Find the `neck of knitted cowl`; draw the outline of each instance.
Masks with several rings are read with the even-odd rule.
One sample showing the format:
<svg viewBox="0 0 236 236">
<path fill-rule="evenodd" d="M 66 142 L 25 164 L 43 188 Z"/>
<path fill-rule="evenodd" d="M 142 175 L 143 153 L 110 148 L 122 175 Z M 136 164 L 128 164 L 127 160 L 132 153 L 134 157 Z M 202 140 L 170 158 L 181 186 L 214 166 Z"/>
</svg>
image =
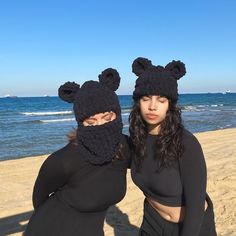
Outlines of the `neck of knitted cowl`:
<svg viewBox="0 0 236 236">
<path fill-rule="evenodd" d="M 99 165 L 109 162 L 113 159 L 118 147 L 121 140 L 122 130 L 122 126 L 121 118 L 119 117 L 114 120 L 110 122 L 106 123 L 102 125 L 92 126 L 78 126 L 77 133 L 77 138 L 78 142 L 82 144 L 85 149 L 86 153 L 83 157 L 84 158 L 91 163 Z"/>
</svg>

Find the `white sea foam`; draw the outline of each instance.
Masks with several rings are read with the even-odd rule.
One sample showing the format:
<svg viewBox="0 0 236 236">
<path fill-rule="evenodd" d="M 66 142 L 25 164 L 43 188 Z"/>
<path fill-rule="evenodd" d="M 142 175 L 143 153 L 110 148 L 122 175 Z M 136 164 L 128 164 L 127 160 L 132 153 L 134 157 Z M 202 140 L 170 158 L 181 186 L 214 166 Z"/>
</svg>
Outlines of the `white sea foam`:
<svg viewBox="0 0 236 236">
<path fill-rule="evenodd" d="M 221 129 L 224 129 L 232 126 L 232 124 L 228 124 L 226 125 L 218 127 Z"/>
<path fill-rule="evenodd" d="M 60 122 L 66 122 L 71 121 L 75 121 L 75 119 L 73 118 L 70 118 L 66 119 L 59 119 L 45 120 L 40 120 L 40 122 L 45 123 Z"/>
<path fill-rule="evenodd" d="M 183 109 L 183 111 L 204 111 L 205 109 L 200 108 L 200 109 L 195 106 L 184 106 Z"/>
<path fill-rule="evenodd" d="M 210 105 L 195 105 L 198 107 L 208 107 Z"/>
<path fill-rule="evenodd" d="M 122 108 L 122 112 L 131 112 L 132 109 L 130 108 Z"/>
<path fill-rule="evenodd" d="M 193 111 L 202 111 L 206 110 L 203 108 L 209 109 L 207 108 L 212 107 L 225 106 L 222 104 L 210 104 L 212 105 L 204 104 L 206 105 L 200 104 L 202 105 L 198 105 L 190 106 L 192 105 L 186 106 L 184 106 L 184 110 Z"/>
<path fill-rule="evenodd" d="M 126 116 L 130 115 L 130 113 L 122 113 L 122 116 Z"/>
<path fill-rule="evenodd" d="M 49 111 L 47 112 L 22 112 L 21 114 L 29 116 L 43 116 L 58 115 L 64 115 L 73 114 L 72 111 Z"/>
</svg>

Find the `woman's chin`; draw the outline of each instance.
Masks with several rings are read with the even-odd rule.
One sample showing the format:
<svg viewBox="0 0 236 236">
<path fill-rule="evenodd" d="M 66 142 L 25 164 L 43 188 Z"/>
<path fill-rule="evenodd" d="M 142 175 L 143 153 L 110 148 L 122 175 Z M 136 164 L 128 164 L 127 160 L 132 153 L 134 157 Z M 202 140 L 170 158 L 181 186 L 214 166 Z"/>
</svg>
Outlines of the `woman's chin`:
<svg viewBox="0 0 236 236">
<path fill-rule="evenodd" d="M 156 126 L 154 125 L 158 125 L 161 123 L 157 120 L 146 119 L 146 123 L 149 125 Z"/>
</svg>

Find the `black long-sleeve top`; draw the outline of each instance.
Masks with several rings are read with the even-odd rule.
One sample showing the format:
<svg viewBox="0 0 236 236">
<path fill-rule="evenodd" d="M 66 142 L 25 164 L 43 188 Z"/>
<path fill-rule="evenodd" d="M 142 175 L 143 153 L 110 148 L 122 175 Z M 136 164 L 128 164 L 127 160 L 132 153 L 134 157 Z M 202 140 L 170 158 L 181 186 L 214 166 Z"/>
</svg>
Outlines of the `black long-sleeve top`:
<svg viewBox="0 0 236 236">
<path fill-rule="evenodd" d="M 167 168 L 158 169 L 158 158 L 155 145 L 158 140 L 158 135 L 148 135 L 146 142 L 147 151 L 146 156 L 143 161 L 141 170 L 137 171 L 134 162 L 132 162 L 131 169 L 132 178 L 135 184 L 143 191 L 144 195 L 152 198 L 164 205 L 171 206 L 185 206 L 185 214 L 182 229 L 180 235 L 183 236 L 198 236 L 199 234 L 204 214 L 204 205 L 206 194 L 206 165 L 201 147 L 198 141 L 191 133 L 184 129 L 183 136 L 184 152 L 182 158 L 171 167 Z"/>
<path fill-rule="evenodd" d="M 101 165 L 92 165 L 81 156 L 84 155 L 84 147 L 79 144 L 77 145 L 70 143 L 63 148 L 50 155 L 45 161 L 41 167 L 34 186 L 33 195 L 33 207 L 36 209 L 48 199 L 51 194 L 55 194 L 61 201 L 81 212 L 93 212 L 105 210 L 110 206 L 120 201 L 124 197 L 126 190 L 126 171 L 129 164 L 129 148 L 127 144 L 127 139 L 124 135 L 122 138 L 122 148 L 121 152 L 124 156 L 119 160 L 115 160 L 107 164 Z"/>
</svg>

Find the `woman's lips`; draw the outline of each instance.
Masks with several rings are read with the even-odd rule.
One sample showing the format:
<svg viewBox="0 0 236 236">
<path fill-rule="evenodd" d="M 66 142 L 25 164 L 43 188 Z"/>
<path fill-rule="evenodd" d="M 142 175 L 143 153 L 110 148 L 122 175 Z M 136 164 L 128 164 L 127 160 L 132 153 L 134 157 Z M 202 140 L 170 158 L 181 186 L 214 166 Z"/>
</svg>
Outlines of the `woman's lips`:
<svg viewBox="0 0 236 236">
<path fill-rule="evenodd" d="M 157 118 L 157 115 L 153 114 L 148 114 L 150 113 L 146 114 L 146 117 L 151 120 L 153 120 Z"/>
</svg>

